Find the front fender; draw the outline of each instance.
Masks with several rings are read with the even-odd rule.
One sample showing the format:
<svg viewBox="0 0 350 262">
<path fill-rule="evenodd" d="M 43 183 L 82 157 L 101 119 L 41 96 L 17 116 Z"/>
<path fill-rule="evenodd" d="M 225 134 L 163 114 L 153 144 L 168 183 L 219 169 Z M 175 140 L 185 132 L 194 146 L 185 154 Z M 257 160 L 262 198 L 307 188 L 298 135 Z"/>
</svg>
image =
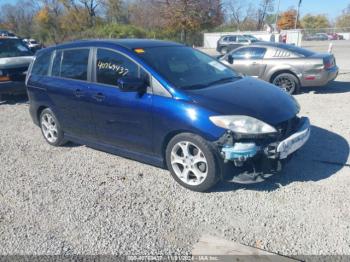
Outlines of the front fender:
<svg viewBox="0 0 350 262">
<path fill-rule="evenodd" d="M 167 145 L 163 144 L 172 139 L 168 137 L 183 132 L 187 132 L 196 134 L 202 137 L 208 141 L 216 141 L 225 133 L 225 129 L 216 126 L 210 121 L 209 117 L 216 114 L 215 113 L 190 101 L 180 100 L 165 97 L 155 96 L 153 102 L 153 114 L 154 136 L 153 140 L 154 148 L 154 152 L 158 155 L 162 154 L 162 150 Z"/>
</svg>

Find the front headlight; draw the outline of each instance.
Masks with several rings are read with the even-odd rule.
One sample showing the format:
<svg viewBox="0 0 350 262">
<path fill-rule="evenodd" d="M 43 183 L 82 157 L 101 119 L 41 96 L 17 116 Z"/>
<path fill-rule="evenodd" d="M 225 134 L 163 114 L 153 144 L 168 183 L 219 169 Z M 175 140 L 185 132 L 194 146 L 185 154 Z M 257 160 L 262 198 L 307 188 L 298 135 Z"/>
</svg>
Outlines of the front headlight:
<svg viewBox="0 0 350 262">
<path fill-rule="evenodd" d="M 268 134 L 278 132 L 275 128 L 259 120 L 252 117 L 241 115 L 234 115 L 232 116 L 211 116 L 210 119 L 215 125 L 223 128 L 231 130 L 236 133 L 257 135 L 260 134 Z"/>
</svg>

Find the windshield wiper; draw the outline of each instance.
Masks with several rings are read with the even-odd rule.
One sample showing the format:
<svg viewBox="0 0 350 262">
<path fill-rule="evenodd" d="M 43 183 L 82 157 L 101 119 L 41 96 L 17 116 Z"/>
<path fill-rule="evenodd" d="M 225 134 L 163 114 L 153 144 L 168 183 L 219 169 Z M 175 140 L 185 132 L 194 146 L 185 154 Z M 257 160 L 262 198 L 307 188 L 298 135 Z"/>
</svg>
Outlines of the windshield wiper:
<svg viewBox="0 0 350 262">
<path fill-rule="evenodd" d="M 230 76 L 232 77 L 228 77 L 222 78 L 218 80 L 216 80 L 212 82 L 210 82 L 205 85 L 206 87 L 218 84 L 224 83 L 231 82 L 236 79 L 240 79 L 242 77 L 238 76 Z"/>
<path fill-rule="evenodd" d="M 181 89 L 187 89 L 185 90 L 193 89 L 197 89 L 204 88 L 217 84 L 231 82 L 236 79 L 238 79 L 243 78 L 240 76 L 230 76 L 232 77 L 227 77 L 207 83 L 203 84 L 196 84 L 188 86 L 181 87 L 183 88 Z"/>
</svg>

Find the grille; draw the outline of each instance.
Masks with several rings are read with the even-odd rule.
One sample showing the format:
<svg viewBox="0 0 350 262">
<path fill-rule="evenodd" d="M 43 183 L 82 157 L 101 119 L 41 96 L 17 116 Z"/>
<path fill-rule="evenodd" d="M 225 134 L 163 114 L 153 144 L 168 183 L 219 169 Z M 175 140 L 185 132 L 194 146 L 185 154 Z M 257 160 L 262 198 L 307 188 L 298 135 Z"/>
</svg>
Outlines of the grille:
<svg viewBox="0 0 350 262">
<path fill-rule="evenodd" d="M 298 117 L 294 117 L 294 118 L 287 120 L 276 126 L 276 128 L 279 134 L 279 140 L 282 140 L 288 137 L 294 133 L 297 129 L 299 123 L 299 119 Z"/>
</svg>

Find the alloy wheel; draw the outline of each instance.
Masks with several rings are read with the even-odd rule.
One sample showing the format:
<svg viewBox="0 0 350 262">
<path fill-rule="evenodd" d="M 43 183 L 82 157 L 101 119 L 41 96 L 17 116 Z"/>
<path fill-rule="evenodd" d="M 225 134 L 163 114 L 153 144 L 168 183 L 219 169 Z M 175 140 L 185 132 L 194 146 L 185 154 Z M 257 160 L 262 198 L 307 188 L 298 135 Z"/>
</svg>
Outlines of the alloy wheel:
<svg viewBox="0 0 350 262">
<path fill-rule="evenodd" d="M 176 175 L 180 180 L 189 185 L 194 186 L 201 184 L 206 178 L 208 173 L 208 164 L 207 160 L 205 156 L 198 146 L 188 141 L 181 141 L 174 145 L 171 152 L 171 164 L 174 171 Z"/>
<path fill-rule="evenodd" d="M 277 86 L 278 86 L 283 90 L 291 94 L 294 93 L 296 87 L 296 83 L 291 79 L 287 76 L 278 76 L 274 79 L 273 84 Z"/>
<path fill-rule="evenodd" d="M 58 131 L 56 122 L 52 115 L 48 113 L 46 113 L 42 115 L 41 120 L 41 128 L 45 137 L 50 143 L 54 143 L 57 141 L 58 137 Z"/>
</svg>

